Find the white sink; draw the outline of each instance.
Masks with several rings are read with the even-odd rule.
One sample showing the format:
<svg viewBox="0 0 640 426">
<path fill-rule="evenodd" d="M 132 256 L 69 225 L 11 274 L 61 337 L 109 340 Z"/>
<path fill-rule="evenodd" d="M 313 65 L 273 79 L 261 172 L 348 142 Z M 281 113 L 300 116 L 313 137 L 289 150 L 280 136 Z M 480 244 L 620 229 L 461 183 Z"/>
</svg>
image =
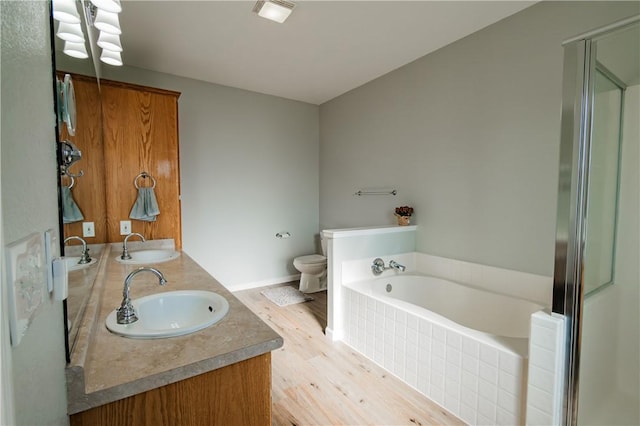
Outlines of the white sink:
<svg viewBox="0 0 640 426">
<path fill-rule="evenodd" d="M 150 249 L 146 250 L 130 251 L 129 253 L 132 259 L 126 260 L 121 259 L 119 254 L 115 259 L 119 262 L 125 264 L 139 265 L 143 264 L 162 263 L 176 259 L 180 256 L 179 252 L 173 250 L 159 249 Z"/>
<path fill-rule="evenodd" d="M 192 290 L 159 293 L 131 300 L 139 318 L 136 322 L 129 324 L 117 324 L 116 309 L 109 314 L 106 320 L 106 327 L 112 332 L 125 337 L 143 339 L 155 339 L 185 335 L 201 330 L 218 322 L 226 315 L 229 309 L 229 305 L 226 299 L 218 294 L 210 291 Z"/>
<path fill-rule="evenodd" d="M 92 258 L 90 262 L 83 264 L 78 263 L 81 257 L 77 256 L 65 256 L 64 258 L 67 265 L 67 271 L 72 271 L 84 269 L 89 267 L 97 263 L 97 258 Z"/>
</svg>

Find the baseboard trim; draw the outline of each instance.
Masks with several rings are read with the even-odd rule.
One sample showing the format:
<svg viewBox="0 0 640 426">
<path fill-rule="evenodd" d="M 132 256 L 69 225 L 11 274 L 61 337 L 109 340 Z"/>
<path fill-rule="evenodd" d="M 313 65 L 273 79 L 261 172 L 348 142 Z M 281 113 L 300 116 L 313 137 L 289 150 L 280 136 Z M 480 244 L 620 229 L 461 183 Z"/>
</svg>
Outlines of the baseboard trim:
<svg viewBox="0 0 640 426">
<path fill-rule="evenodd" d="M 272 285 L 285 283 L 300 280 L 300 274 L 296 274 L 283 277 L 275 278 L 259 281 L 246 283 L 242 283 L 238 284 L 225 286 L 230 292 L 235 292 L 245 290 L 253 289 Z"/>
<path fill-rule="evenodd" d="M 325 335 L 332 341 L 336 341 L 343 340 L 343 333 L 339 332 L 335 332 L 332 328 L 326 327 L 325 330 Z"/>
</svg>

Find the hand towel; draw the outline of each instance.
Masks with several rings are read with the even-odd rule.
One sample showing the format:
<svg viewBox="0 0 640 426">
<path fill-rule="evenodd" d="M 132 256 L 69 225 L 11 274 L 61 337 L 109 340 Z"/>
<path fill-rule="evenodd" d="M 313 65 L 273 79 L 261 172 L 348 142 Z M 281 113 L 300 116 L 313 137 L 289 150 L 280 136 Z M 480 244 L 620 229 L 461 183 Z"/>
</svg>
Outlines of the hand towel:
<svg viewBox="0 0 640 426">
<path fill-rule="evenodd" d="M 154 190 L 152 187 L 142 187 L 138 189 L 138 194 L 129 216 L 132 219 L 151 222 L 156 221 L 156 216 L 160 213 Z"/>
<path fill-rule="evenodd" d="M 62 185 L 62 201 L 63 223 L 67 224 L 75 222 L 82 221 L 84 217 L 74 199 L 70 188 Z"/>
</svg>

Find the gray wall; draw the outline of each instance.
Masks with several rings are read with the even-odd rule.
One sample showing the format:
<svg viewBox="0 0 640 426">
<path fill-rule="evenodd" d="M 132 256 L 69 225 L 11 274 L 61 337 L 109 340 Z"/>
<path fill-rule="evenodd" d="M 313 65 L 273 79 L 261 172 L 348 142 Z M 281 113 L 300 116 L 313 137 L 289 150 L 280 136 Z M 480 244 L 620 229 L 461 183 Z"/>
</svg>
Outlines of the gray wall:
<svg viewBox="0 0 640 426">
<path fill-rule="evenodd" d="M 104 66 L 103 78 L 174 90 L 183 93 L 179 99 L 180 163 L 182 205 L 183 249 L 227 288 L 236 289 L 246 286 L 276 283 L 288 280 L 297 273 L 292 263 L 294 257 L 316 252 L 315 236 L 318 232 L 319 198 L 319 115 L 317 106 L 195 80 L 128 67 L 118 68 Z M 286 230 L 293 236 L 288 239 L 276 239 L 275 234 Z"/>
<path fill-rule="evenodd" d="M 385 224 L 393 223 L 393 208 L 406 203 L 417 209 L 411 224 L 418 224 L 417 250 L 425 253 L 539 274 L 552 275 L 554 253 L 562 73 L 562 40 L 638 12 L 638 2 L 544 2 L 531 7 L 322 105 L 320 111 L 320 225 L 322 229 Z M 357 197 L 352 193 L 365 188 L 397 188 L 398 196 Z"/>
<path fill-rule="evenodd" d="M 42 232 L 52 227 L 57 237 L 58 220 L 53 92 L 49 32 L 48 3 L 41 1 L 10 2 L 2 0 L 0 7 L 2 24 L 1 53 L 1 113 L 2 241 L 1 259 L 5 259 L 4 246 L 35 232 Z M 2 421 L 10 425 L 13 417 L 16 425 L 67 425 L 63 316 L 62 303 L 46 298 L 18 347 L 10 348 L 6 302 L 7 282 L 3 267 L 2 280 L 2 355 L 3 373 L 2 382 L 3 414 Z"/>
</svg>

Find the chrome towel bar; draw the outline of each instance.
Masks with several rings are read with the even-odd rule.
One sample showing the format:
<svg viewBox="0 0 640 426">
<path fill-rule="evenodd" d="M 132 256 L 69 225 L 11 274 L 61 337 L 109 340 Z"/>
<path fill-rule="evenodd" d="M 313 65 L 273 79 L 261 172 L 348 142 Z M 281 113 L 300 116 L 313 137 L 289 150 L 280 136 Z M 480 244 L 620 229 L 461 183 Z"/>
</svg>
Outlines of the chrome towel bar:
<svg viewBox="0 0 640 426">
<path fill-rule="evenodd" d="M 361 190 L 357 191 L 354 195 L 360 196 L 367 195 L 393 195 L 393 196 L 397 195 L 397 190 L 393 189 L 394 190 L 386 191 L 365 191 Z"/>
</svg>

